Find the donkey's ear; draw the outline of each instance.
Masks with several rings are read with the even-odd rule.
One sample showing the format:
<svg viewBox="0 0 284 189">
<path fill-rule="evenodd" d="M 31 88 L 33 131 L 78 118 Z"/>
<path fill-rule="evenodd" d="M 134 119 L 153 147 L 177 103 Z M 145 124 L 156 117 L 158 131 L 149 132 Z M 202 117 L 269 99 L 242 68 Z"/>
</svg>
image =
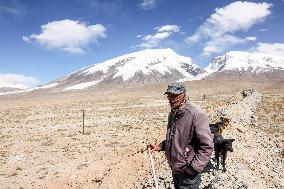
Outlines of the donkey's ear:
<svg viewBox="0 0 284 189">
<path fill-rule="evenodd" d="M 230 139 L 230 143 L 231 142 L 235 141 L 235 139 Z"/>
</svg>

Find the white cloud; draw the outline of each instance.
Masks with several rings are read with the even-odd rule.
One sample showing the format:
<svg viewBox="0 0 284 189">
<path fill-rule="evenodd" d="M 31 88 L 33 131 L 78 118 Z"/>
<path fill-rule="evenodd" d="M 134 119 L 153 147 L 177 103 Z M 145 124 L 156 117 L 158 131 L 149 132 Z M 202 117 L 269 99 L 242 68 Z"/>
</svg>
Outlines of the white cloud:
<svg viewBox="0 0 284 189">
<path fill-rule="evenodd" d="M 255 51 L 262 53 L 266 53 L 275 55 L 280 56 L 284 56 L 284 43 L 258 43 L 256 49 L 255 47 Z"/>
<path fill-rule="evenodd" d="M 167 25 L 163 26 L 154 28 L 155 29 L 159 32 L 179 32 L 180 30 L 180 26 L 174 25 Z"/>
<path fill-rule="evenodd" d="M 27 43 L 31 43 L 31 41 L 29 37 L 23 36 L 22 35 L 22 39 Z"/>
<path fill-rule="evenodd" d="M 156 6 L 156 1 L 158 0 L 142 0 L 141 4 L 140 5 L 140 6 L 142 9 L 147 10 L 154 9 Z"/>
<path fill-rule="evenodd" d="M 186 43 L 191 44 L 198 42 L 201 40 L 207 41 L 207 44 L 210 43 L 214 44 L 217 41 L 221 40 L 221 38 L 225 36 L 224 42 L 227 40 L 231 42 L 229 44 L 233 45 L 245 41 L 251 41 L 255 40 L 254 37 L 248 37 L 244 39 L 241 39 L 235 36 L 233 39 L 232 35 L 237 31 L 245 31 L 247 30 L 257 23 L 262 22 L 267 16 L 271 14 L 271 11 L 268 9 L 273 5 L 265 2 L 261 3 L 245 2 L 238 1 L 230 4 L 222 8 L 215 9 L 215 13 L 210 16 L 197 30 L 194 34 L 186 38 L 185 41 Z M 206 50 L 209 49 L 213 52 L 214 47 L 205 47 L 203 53 L 208 54 Z M 234 39 L 238 38 L 238 40 Z M 229 45 L 226 46 L 229 47 Z"/>
<path fill-rule="evenodd" d="M 222 52 L 229 47 L 234 45 L 241 44 L 245 43 L 248 39 L 244 39 L 231 35 L 224 35 L 224 36 L 217 38 L 215 38 L 211 40 L 206 43 L 204 48 L 203 49 L 203 53 L 201 54 L 208 56 L 212 54 L 213 53 L 218 53 Z"/>
<path fill-rule="evenodd" d="M 26 42 L 36 42 L 48 49 L 62 50 L 69 53 L 76 54 L 84 53 L 85 51 L 84 49 L 91 43 L 95 41 L 99 38 L 103 38 L 106 37 L 106 29 L 103 25 L 99 24 L 93 25 L 88 25 L 83 22 L 66 19 L 65 20 L 55 21 L 50 22 L 47 24 L 41 26 L 41 34 L 33 34 L 29 36 L 23 36 L 22 39 Z"/>
<path fill-rule="evenodd" d="M 255 36 L 251 36 L 244 38 L 240 38 L 236 36 L 227 34 L 220 37 L 211 39 L 212 40 L 207 41 L 204 48 L 203 47 L 203 51 L 202 55 L 209 56 L 214 53 L 219 53 L 223 52 L 230 47 L 235 45 L 242 44 L 243 44 L 249 41 L 255 41 L 256 39 L 256 37 Z"/>
<path fill-rule="evenodd" d="M 144 41 L 140 44 L 136 46 L 138 47 L 143 48 L 153 48 L 159 46 L 160 43 L 164 40 L 168 38 L 174 33 L 176 33 L 180 31 L 180 26 L 174 25 L 166 25 L 164 26 L 157 27 L 153 28 L 157 31 L 154 35 L 149 35 L 145 36 L 141 39 Z M 139 35 L 140 39 L 142 36 L 143 35 Z"/>
<path fill-rule="evenodd" d="M 201 36 L 198 32 L 194 34 L 193 35 L 186 38 L 185 41 L 186 43 L 190 44 L 191 43 L 195 43 L 199 41 L 201 38 Z"/>
<path fill-rule="evenodd" d="M 249 41 L 256 41 L 256 37 L 254 36 L 251 36 L 244 38 Z"/>
<path fill-rule="evenodd" d="M 215 9 L 215 13 L 210 16 L 198 29 L 196 33 L 188 38 L 189 42 L 191 38 L 196 39 L 206 37 L 212 38 L 219 37 L 227 33 L 233 33 L 236 31 L 249 29 L 251 26 L 263 20 L 267 16 L 271 14 L 271 12 L 269 9 L 272 5 L 265 2 L 264 3 L 260 3 L 244 2 L 239 1 L 232 3 L 225 7 Z"/>
<path fill-rule="evenodd" d="M 30 88 L 40 84 L 39 80 L 33 77 L 19 74 L 10 74 L 12 73 L 5 74 L 1 74 L 0 72 L 0 88 L 5 87 L 17 88 L 24 89 Z"/>
</svg>

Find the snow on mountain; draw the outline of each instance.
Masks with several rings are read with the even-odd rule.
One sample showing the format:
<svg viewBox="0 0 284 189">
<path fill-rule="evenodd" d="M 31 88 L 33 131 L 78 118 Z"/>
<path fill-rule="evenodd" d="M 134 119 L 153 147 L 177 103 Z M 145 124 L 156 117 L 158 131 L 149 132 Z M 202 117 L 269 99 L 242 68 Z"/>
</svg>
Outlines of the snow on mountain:
<svg viewBox="0 0 284 189">
<path fill-rule="evenodd" d="M 41 89 L 47 89 L 55 87 L 55 86 L 59 84 L 57 83 L 50 83 L 52 84 L 48 84 L 32 88 L 20 90 L 17 90 L 5 92 L 0 92 L 0 96 L 3 95 L 13 94 L 17 94 L 22 93 L 29 92 Z"/>
<path fill-rule="evenodd" d="M 85 70 L 83 73 L 92 74 L 98 71 L 105 73 L 113 66 L 118 64 L 117 68 L 118 70 L 113 77 L 115 78 L 121 76 L 122 76 L 123 80 L 125 81 L 129 79 L 134 76 L 136 72 L 140 71 L 144 74 L 148 74 L 154 71 L 156 71 L 162 74 L 165 74 L 165 72 L 171 72 L 171 69 L 175 69 L 181 73 L 185 77 L 191 78 L 199 73 L 193 73 L 188 72 L 185 68 L 189 67 L 192 69 L 201 69 L 197 65 L 193 64 L 193 63 L 190 57 L 186 57 L 178 55 L 171 49 L 149 49 L 147 50 L 141 51 L 121 56 L 118 57 L 93 66 Z"/>
<path fill-rule="evenodd" d="M 54 81 L 52 82 L 59 82 L 59 86 L 64 91 L 74 89 L 80 89 L 95 86 L 115 86 L 138 85 L 172 82 L 182 79 L 193 79 L 197 75 L 205 72 L 203 69 L 194 64 L 191 58 L 178 55 L 171 49 L 149 49 L 128 54 L 87 67 L 79 70 Z"/>
<path fill-rule="evenodd" d="M 92 87 L 116 87 L 135 86 L 162 83 L 181 82 L 204 79 L 249 79 L 284 80 L 284 57 L 275 56 L 267 54 L 253 52 L 253 53 L 238 51 L 231 51 L 221 56 L 215 57 L 205 70 L 195 65 L 190 57 L 180 56 L 170 49 L 149 49 L 128 54 L 86 67 L 48 83 L 42 86 L 19 91 L 5 92 L 0 91 L 0 95 L 9 94 L 15 94 L 32 91 L 40 89 L 46 89 L 57 92 L 73 90 L 80 90 Z"/>
<path fill-rule="evenodd" d="M 162 83 L 181 82 L 195 80 L 199 80 L 205 78 L 218 78 L 221 76 L 222 78 L 237 79 L 241 78 L 244 79 L 255 77 L 255 74 L 262 73 L 261 77 L 265 77 L 266 79 L 277 78 L 282 78 L 284 69 L 284 58 L 266 54 L 256 53 L 252 53 L 237 51 L 231 51 L 222 56 L 215 57 L 205 70 L 195 65 L 190 57 L 180 56 L 171 49 L 149 49 L 124 55 L 96 64 L 83 68 L 70 74 L 56 80 L 50 83 L 58 83 L 54 89 L 58 91 L 80 90 L 92 87 L 114 87 L 135 86 Z M 270 70 L 278 70 L 272 74 Z M 269 72 L 270 75 L 265 74 Z"/>
<path fill-rule="evenodd" d="M 84 89 L 89 87 L 94 86 L 102 80 L 97 80 L 99 81 L 94 81 L 83 83 L 78 84 L 76 85 L 70 86 L 64 89 L 63 91 L 73 90 L 80 89 Z"/>
<path fill-rule="evenodd" d="M 248 71 L 252 73 L 257 73 L 266 72 L 274 70 L 284 70 L 284 57 L 280 57 L 267 54 L 259 53 L 254 52 L 254 53 L 245 52 L 239 51 L 230 51 L 224 55 L 215 57 L 212 61 L 205 69 L 209 73 L 225 71 L 225 70 L 244 71 Z"/>
</svg>

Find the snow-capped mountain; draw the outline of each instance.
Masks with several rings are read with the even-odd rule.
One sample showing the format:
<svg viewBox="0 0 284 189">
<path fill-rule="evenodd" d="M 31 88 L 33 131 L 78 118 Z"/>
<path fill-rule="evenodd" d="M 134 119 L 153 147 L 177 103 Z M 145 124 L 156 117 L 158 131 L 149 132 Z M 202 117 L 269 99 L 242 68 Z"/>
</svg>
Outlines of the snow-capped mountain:
<svg viewBox="0 0 284 189">
<path fill-rule="evenodd" d="M 221 77 L 230 79 L 235 78 L 252 78 L 280 79 L 284 79 L 284 57 L 275 56 L 268 54 L 258 53 L 254 52 L 252 53 L 240 51 L 231 51 L 221 56 L 218 56 L 212 59 L 211 63 L 204 69 L 208 72 L 208 78 L 214 78 Z"/>
<path fill-rule="evenodd" d="M 164 83 L 173 82 L 182 79 L 192 79 L 197 75 L 205 72 L 203 69 L 194 64 L 191 58 L 178 55 L 171 49 L 149 49 L 128 54 L 103 62 L 86 67 L 63 77 L 53 81 L 50 84 L 58 83 L 56 87 L 62 89 L 63 91 L 75 89 L 81 89 L 96 86 L 96 87 L 117 86 L 133 86 L 160 83 Z"/>
<path fill-rule="evenodd" d="M 0 95 L 13 94 L 20 94 L 25 92 L 38 91 L 51 91 L 58 92 L 85 89 L 95 87 L 113 87 L 136 86 L 153 84 L 190 81 L 190 80 L 211 79 L 238 79 L 280 80 L 284 80 L 284 57 L 275 56 L 268 54 L 243 52 L 241 51 L 231 51 L 223 55 L 213 58 L 211 63 L 204 70 L 193 63 L 190 57 L 180 56 L 170 49 L 149 49 L 128 54 L 109 60 L 83 68 L 70 74 L 50 82 L 45 85 L 39 86 L 34 88 L 17 91 L 0 91 Z"/>
</svg>

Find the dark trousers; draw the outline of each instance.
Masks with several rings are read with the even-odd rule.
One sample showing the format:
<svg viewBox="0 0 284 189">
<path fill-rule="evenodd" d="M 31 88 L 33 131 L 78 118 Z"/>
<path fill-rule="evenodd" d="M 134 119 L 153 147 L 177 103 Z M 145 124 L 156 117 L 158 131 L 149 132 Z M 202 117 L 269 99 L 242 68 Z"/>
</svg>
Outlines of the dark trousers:
<svg viewBox="0 0 284 189">
<path fill-rule="evenodd" d="M 184 173 L 177 175 L 173 174 L 174 185 L 175 189 L 199 189 L 199 186 L 201 182 L 201 174 L 199 173 L 193 176 L 188 175 L 185 171 Z"/>
</svg>

